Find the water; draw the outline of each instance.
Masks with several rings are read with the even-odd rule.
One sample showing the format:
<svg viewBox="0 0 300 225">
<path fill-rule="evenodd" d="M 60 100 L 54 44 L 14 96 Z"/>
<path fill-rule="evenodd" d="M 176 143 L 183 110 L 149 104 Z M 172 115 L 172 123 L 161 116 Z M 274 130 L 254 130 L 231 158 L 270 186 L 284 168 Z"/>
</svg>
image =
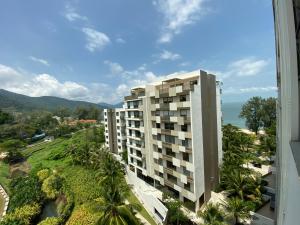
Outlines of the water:
<svg viewBox="0 0 300 225">
<path fill-rule="evenodd" d="M 46 219 L 48 217 L 57 217 L 58 215 L 57 209 L 57 205 L 56 205 L 55 201 L 51 201 L 47 203 L 44 207 L 42 212 L 41 219 L 42 220 Z"/>
<path fill-rule="evenodd" d="M 246 128 L 245 124 L 245 120 L 240 118 L 239 117 L 240 112 L 243 104 L 245 104 L 242 102 L 235 102 L 231 103 L 222 103 L 221 109 L 222 107 L 223 120 L 223 124 L 229 124 L 229 123 L 236 126 L 240 128 Z"/>
</svg>

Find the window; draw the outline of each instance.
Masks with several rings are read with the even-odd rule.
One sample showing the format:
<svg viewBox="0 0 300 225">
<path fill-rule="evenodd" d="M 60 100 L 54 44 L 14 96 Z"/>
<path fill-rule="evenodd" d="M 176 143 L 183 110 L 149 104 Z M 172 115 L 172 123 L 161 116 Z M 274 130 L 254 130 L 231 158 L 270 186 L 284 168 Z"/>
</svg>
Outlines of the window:
<svg viewBox="0 0 300 225">
<path fill-rule="evenodd" d="M 166 148 L 166 154 L 170 156 L 175 157 L 176 155 L 176 153 L 171 150 L 173 149 L 169 148 Z"/>
<path fill-rule="evenodd" d="M 187 116 L 188 114 L 188 110 L 182 109 L 180 111 L 180 116 Z"/>
<path fill-rule="evenodd" d="M 187 153 L 182 153 L 183 159 L 185 161 L 189 162 L 189 154 Z"/>
<path fill-rule="evenodd" d="M 160 123 L 156 123 L 156 128 L 161 128 L 160 125 Z"/>
<path fill-rule="evenodd" d="M 167 168 L 169 168 L 173 170 L 176 170 L 176 166 L 174 166 L 172 162 L 168 161 L 167 162 Z"/>
<path fill-rule="evenodd" d="M 184 186 L 185 189 L 190 191 L 191 189 L 191 185 L 188 181 L 186 185 L 185 183 Z"/>
<path fill-rule="evenodd" d="M 180 98 L 180 102 L 183 102 L 187 100 L 186 95 L 181 95 Z"/>
<path fill-rule="evenodd" d="M 142 157 L 142 155 L 141 151 L 138 151 L 137 149 L 136 154 L 138 157 Z"/>
<path fill-rule="evenodd" d="M 187 124 L 185 124 L 181 126 L 181 131 L 186 132 L 188 131 L 188 127 Z"/>
<path fill-rule="evenodd" d="M 161 134 L 157 134 L 157 140 L 161 141 Z"/>
<path fill-rule="evenodd" d="M 158 104 L 159 102 L 159 98 L 155 98 L 155 104 Z"/>
<path fill-rule="evenodd" d="M 156 150 L 160 153 L 162 153 L 162 149 L 160 148 L 159 148 Z"/>
<path fill-rule="evenodd" d="M 190 81 L 190 84 L 193 85 L 197 85 L 198 81 L 196 80 L 192 81 Z"/>
<path fill-rule="evenodd" d="M 107 119 L 105 119 L 105 122 L 107 122 Z"/>
<path fill-rule="evenodd" d="M 120 136 L 120 133 L 118 131 L 117 136 Z"/>
<path fill-rule="evenodd" d="M 116 116 L 119 116 L 119 112 L 116 112 Z"/>
<path fill-rule="evenodd" d="M 133 150 L 134 149 L 130 148 L 130 153 L 133 154 Z"/>
<path fill-rule="evenodd" d="M 170 130 L 174 130 L 174 123 L 165 123 L 165 129 Z"/>
<path fill-rule="evenodd" d="M 163 98 L 163 100 L 164 103 L 169 103 L 173 102 L 173 98 L 171 97 L 167 97 Z"/>
<path fill-rule="evenodd" d="M 160 116 L 160 111 L 155 111 L 155 116 Z"/>
<path fill-rule="evenodd" d="M 182 140 L 182 146 L 186 147 L 190 146 L 189 145 L 188 139 L 184 139 L 186 140 Z"/>
<path fill-rule="evenodd" d="M 131 162 L 132 164 L 134 161 L 135 160 L 131 157 L 130 156 Z"/>
<path fill-rule="evenodd" d="M 175 137 L 174 136 L 166 135 L 165 136 L 165 142 L 173 144 L 175 144 Z"/>
<path fill-rule="evenodd" d="M 104 113 L 105 117 L 107 114 L 105 111 Z"/>
</svg>

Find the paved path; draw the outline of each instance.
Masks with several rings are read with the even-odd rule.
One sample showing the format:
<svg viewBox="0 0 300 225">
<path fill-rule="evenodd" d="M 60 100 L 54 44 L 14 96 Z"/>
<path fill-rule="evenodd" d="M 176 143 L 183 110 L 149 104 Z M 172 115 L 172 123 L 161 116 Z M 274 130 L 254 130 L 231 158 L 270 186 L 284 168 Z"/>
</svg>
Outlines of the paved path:
<svg viewBox="0 0 300 225">
<path fill-rule="evenodd" d="M 4 207 L 2 212 L 0 212 L 0 218 L 4 217 L 6 214 L 6 212 L 8 207 L 9 201 L 9 197 L 2 186 L 0 184 L 0 194 L 2 199 L 3 197 L 4 203 Z"/>
</svg>

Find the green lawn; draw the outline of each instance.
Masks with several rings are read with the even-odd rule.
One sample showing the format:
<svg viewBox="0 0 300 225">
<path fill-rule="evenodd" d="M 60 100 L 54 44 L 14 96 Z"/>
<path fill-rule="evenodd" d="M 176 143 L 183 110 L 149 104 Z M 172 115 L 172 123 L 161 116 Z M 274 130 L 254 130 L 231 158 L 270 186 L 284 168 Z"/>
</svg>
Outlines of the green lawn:
<svg viewBox="0 0 300 225">
<path fill-rule="evenodd" d="M 130 189 L 130 195 L 128 199 L 128 201 L 132 204 L 136 204 L 140 206 L 141 207 L 141 211 L 139 213 L 152 225 L 157 225 L 155 221 L 154 220 L 145 209 L 141 203 L 133 193 Z"/>
<path fill-rule="evenodd" d="M 9 165 L 7 164 L 2 161 L 0 161 L 0 183 L 7 192 L 9 192 L 8 186 L 9 184 L 10 179 L 9 178 Z"/>
</svg>

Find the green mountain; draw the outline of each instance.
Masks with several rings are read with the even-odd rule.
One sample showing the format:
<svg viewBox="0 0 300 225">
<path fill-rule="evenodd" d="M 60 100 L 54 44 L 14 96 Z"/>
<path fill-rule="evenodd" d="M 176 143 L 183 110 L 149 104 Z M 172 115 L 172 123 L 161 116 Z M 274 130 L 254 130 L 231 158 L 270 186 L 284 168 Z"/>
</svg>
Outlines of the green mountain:
<svg viewBox="0 0 300 225">
<path fill-rule="evenodd" d="M 32 97 L 7 91 L 7 90 L 0 89 L 0 108 L 5 109 L 10 109 L 20 111 L 44 110 L 50 111 L 54 111 L 59 108 L 63 107 L 72 110 L 76 109 L 79 106 L 84 107 L 88 107 L 93 106 L 97 108 L 102 109 L 102 107 L 97 104 L 81 101 L 75 101 L 57 97 L 49 96 L 36 97 Z"/>
<path fill-rule="evenodd" d="M 99 105 L 99 106 L 104 109 L 108 109 L 121 108 L 123 107 L 123 102 L 122 102 L 115 104 L 111 104 L 103 102 L 97 104 Z"/>
</svg>

